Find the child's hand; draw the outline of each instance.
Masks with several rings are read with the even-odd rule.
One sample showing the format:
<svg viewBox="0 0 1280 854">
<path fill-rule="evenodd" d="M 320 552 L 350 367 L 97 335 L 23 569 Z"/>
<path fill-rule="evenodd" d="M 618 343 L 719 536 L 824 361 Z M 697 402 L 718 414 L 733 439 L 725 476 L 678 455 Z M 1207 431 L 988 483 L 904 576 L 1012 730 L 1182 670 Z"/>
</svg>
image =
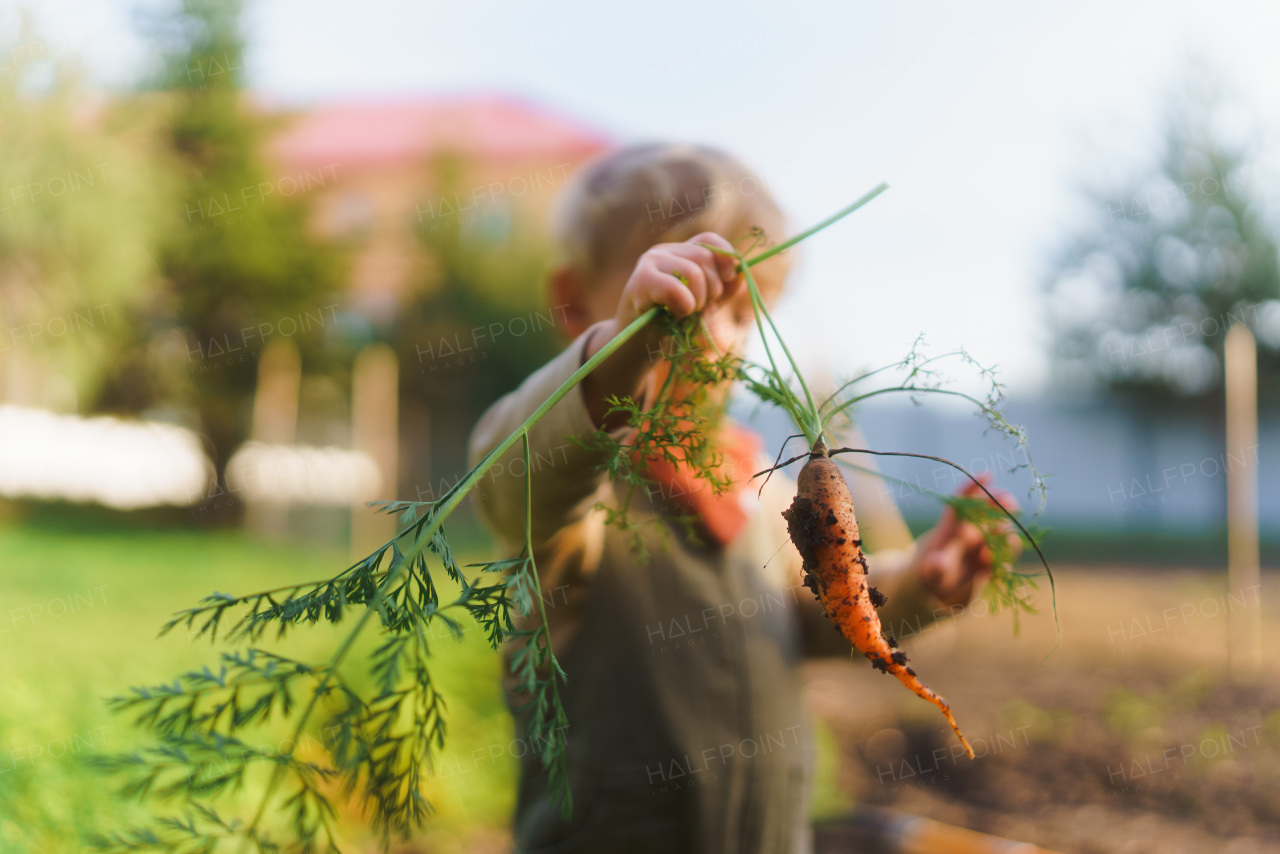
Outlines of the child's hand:
<svg viewBox="0 0 1280 854">
<path fill-rule="evenodd" d="M 977 584 L 991 572 L 993 556 L 981 529 L 973 523 L 959 519 L 952 507 L 946 506 L 937 526 L 921 538 L 915 561 L 915 568 L 922 585 L 948 606 L 967 604 Z M 1008 522 L 1003 522 L 995 529 L 997 533 L 1007 536 L 1015 557 L 1022 551 L 1021 541 Z M 995 497 L 1010 512 L 1017 513 L 1020 505 L 1008 491 L 988 486 Z M 957 493 L 968 496 L 982 496 L 980 488 L 971 482 Z M 991 473 L 984 473 L 977 476 L 984 486 L 991 483 Z"/>
<path fill-rule="evenodd" d="M 640 258 L 620 298 L 614 320 L 618 330 L 623 329 L 654 305 L 666 307 L 678 319 L 698 311 L 718 306 L 732 298 L 741 287 L 743 279 L 735 258 L 717 253 L 697 244 L 704 243 L 733 251 L 728 240 L 714 233 L 704 232 L 682 243 L 658 244 L 647 250 Z"/>
<path fill-rule="evenodd" d="M 737 315 L 743 312 L 724 310 L 737 294 L 747 295 L 742 285 L 746 277 L 735 270 L 738 259 L 714 252 L 698 243 L 703 243 L 732 251 L 732 246 L 725 238 L 710 232 L 704 232 L 682 243 L 657 244 L 641 256 L 624 288 L 613 317 L 594 326 L 584 348 L 584 360 L 590 358 L 610 340 L 653 306 L 666 306 L 677 319 L 701 310 L 712 328 L 720 325 L 725 315 Z M 612 430 L 625 422 L 625 413 L 608 414 L 610 396 L 629 396 L 641 400 L 644 383 L 657 363 L 655 355 L 665 351 L 663 324 L 653 322 L 634 336 L 583 380 L 581 387 L 584 402 L 594 425 Z"/>
</svg>

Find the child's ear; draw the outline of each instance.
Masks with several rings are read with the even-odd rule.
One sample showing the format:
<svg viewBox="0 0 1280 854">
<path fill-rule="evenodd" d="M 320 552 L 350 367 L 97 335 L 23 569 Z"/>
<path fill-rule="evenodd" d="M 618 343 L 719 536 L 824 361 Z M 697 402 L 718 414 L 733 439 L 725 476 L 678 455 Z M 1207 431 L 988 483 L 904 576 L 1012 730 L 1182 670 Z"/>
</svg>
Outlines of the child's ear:
<svg viewBox="0 0 1280 854">
<path fill-rule="evenodd" d="M 570 339 L 575 339 L 597 321 L 592 315 L 587 284 L 577 270 L 568 266 L 553 268 L 549 276 L 549 288 L 553 307 L 562 320 L 564 330 Z"/>
</svg>

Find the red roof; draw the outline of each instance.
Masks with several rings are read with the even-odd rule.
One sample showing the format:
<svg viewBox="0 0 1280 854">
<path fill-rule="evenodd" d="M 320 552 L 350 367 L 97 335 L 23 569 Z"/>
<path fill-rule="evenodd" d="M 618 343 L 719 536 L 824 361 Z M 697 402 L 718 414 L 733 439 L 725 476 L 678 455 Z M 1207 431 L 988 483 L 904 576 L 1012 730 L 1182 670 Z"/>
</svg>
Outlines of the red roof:
<svg viewBox="0 0 1280 854">
<path fill-rule="evenodd" d="M 611 140 L 602 133 L 511 98 L 497 97 L 464 98 L 341 103 L 320 106 L 302 115 L 299 121 L 272 142 L 272 151 L 287 162 L 304 167 L 340 162 L 345 166 L 392 164 L 415 160 L 446 151 L 460 151 L 480 158 L 586 156 L 611 144 Z"/>
</svg>

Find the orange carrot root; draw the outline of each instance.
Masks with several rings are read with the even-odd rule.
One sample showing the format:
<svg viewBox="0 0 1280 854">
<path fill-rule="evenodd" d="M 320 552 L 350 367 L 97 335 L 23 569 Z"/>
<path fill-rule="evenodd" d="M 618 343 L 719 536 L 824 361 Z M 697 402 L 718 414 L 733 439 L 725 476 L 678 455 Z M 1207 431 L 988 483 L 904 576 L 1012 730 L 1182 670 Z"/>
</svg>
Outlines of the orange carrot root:
<svg viewBox="0 0 1280 854">
<path fill-rule="evenodd" d="M 842 473 L 827 456 L 825 445 L 818 444 L 799 475 L 797 495 L 789 509 L 783 513 L 792 540 L 803 558 L 807 586 L 815 592 L 827 615 L 846 638 L 882 672 L 891 673 L 909 689 L 941 710 L 970 758 L 974 758 L 974 752 L 957 725 L 947 702 L 920 681 L 893 639 L 884 636 L 876 608 L 885 603 L 885 597 L 867 583 L 867 564 L 850 494 Z"/>
</svg>

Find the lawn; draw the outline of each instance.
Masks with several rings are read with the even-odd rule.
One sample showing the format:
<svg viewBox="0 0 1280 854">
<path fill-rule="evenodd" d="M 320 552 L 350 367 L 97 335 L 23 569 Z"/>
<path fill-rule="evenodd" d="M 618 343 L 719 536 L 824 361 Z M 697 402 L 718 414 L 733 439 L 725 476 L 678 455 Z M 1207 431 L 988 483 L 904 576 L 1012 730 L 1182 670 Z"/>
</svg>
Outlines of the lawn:
<svg viewBox="0 0 1280 854">
<path fill-rule="evenodd" d="M 972 611 L 905 642 L 920 674 L 952 702 L 961 724 L 984 756 L 972 763 L 952 756 L 949 732 L 928 707 L 871 669 L 836 660 L 809 664 L 808 698 L 819 719 L 820 770 L 813 811 L 817 817 L 836 815 L 853 802 L 885 805 L 1071 852 L 1155 850 L 1176 840 L 1184 851 L 1216 850 L 1234 835 L 1263 839 L 1279 831 L 1280 703 L 1274 661 L 1254 684 L 1234 685 L 1224 672 L 1225 644 L 1221 572 L 1157 571 L 1063 567 L 1059 581 L 1065 643 L 1046 664 L 1040 661 L 1053 642 L 1047 617 L 1030 618 L 1014 639 L 1008 617 Z M 215 663 L 219 652 L 179 631 L 157 640 L 157 630 L 172 612 L 215 590 L 239 593 L 328 576 L 347 564 L 346 554 L 257 541 L 242 534 L 96 525 L 0 523 L 0 556 L 6 596 L 0 614 L 0 852 L 79 851 L 87 833 L 120 827 L 141 813 L 121 800 L 83 760 L 96 753 L 133 750 L 139 739 L 127 719 L 110 714 L 102 700 L 135 685 L 165 681 L 185 669 Z M 474 629 L 458 640 L 437 632 L 434 674 L 449 704 L 448 746 L 425 790 L 437 811 L 425 833 L 398 851 L 497 851 L 506 849 L 520 743 L 500 694 L 500 661 Z M 306 660 L 323 660 L 339 635 L 322 627 L 305 629 L 280 650 Z M 1268 572 L 1260 596 L 1269 650 L 1280 644 L 1279 577 Z M 371 851 L 375 846 L 356 804 L 340 803 L 344 849 Z M 484 559 L 483 542 L 474 535 L 458 537 L 466 563 Z M 271 729 L 261 733 L 261 748 L 274 750 L 284 733 Z M 324 740 L 318 724 L 304 744 L 316 749 Z"/>
<path fill-rule="evenodd" d="M 0 526 L 0 565 L 3 569 L 5 601 L 0 607 L 0 677 L 5 702 L 0 705 L 0 852 L 58 852 L 79 850 L 87 833 L 116 828 L 138 812 L 120 801 L 84 760 L 95 753 L 131 750 L 140 742 L 128 719 L 111 714 L 103 700 L 132 686 L 167 681 L 186 669 L 215 663 L 220 650 L 190 639 L 182 629 L 157 640 L 157 630 L 172 612 L 215 590 L 239 593 L 328 576 L 348 564 L 344 554 L 264 543 L 234 532 L 163 531 L 91 526 L 89 531 L 44 524 Z M 512 723 L 499 691 L 500 662 L 477 630 L 458 640 L 439 632 L 434 673 L 449 704 L 449 739 L 438 778 L 426 787 L 438 812 L 422 845 L 441 851 L 473 850 L 487 837 L 501 842 L 513 803 L 515 772 Z M 304 630 L 282 648 L 306 660 L 323 660 L 332 651 L 337 634 L 326 626 Z M 367 849 L 369 840 L 357 809 L 344 807 L 342 827 L 350 850 Z M 261 749 L 272 750 L 285 733 L 268 730 L 261 734 Z M 319 744 L 324 734 L 317 726 L 306 746 Z M 474 547 L 459 557 L 479 559 Z"/>
<path fill-rule="evenodd" d="M 349 563 L 344 553 L 259 541 L 241 533 L 145 528 L 121 524 L 70 524 L 42 517 L 33 524 L 0 523 L 0 565 L 3 569 L 5 600 L 0 606 L 0 676 L 5 702 L 0 705 L 0 853 L 80 851 L 88 834 L 120 828 L 143 815 L 138 806 L 120 801 L 104 778 L 85 764 L 90 755 L 134 750 L 142 741 L 127 717 L 111 714 L 103 700 L 135 686 L 166 682 L 185 670 L 215 664 L 223 648 L 192 640 L 184 629 L 158 639 L 158 628 L 174 613 L 216 590 L 236 594 L 329 576 Z M 524 750 L 499 690 L 501 662 L 474 627 L 458 641 L 443 630 L 435 632 L 435 677 L 448 704 L 448 741 L 434 775 L 423 787 L 437 812 L 424 833 L 406 850 L 457 851 L 505 850 L 509 841 L 507 822 L 514 805 L 517 758 Z M 824 748 L 814 804 L 815 816 L 840 811 L 849 801 L 834 787 L 836 753 L 829 729 L 818 729 Z M 304 660 L 322 661 L 331 653 L 340 635 L 329 626 L 307 627 L 277 649 Z M 339 803 L 346 850 L 375 850 L 375 843 L 356 804 Z M 479 534 L 463 530 L 452 536 L 465 564 L 488 558 Z M 279 726 L 260 733 L 261 749 L 275 750 L 287 734 Z M 303 743 L 304 749 L 323 745 L 324 733 L 318 725 Z"/>
</svg>

